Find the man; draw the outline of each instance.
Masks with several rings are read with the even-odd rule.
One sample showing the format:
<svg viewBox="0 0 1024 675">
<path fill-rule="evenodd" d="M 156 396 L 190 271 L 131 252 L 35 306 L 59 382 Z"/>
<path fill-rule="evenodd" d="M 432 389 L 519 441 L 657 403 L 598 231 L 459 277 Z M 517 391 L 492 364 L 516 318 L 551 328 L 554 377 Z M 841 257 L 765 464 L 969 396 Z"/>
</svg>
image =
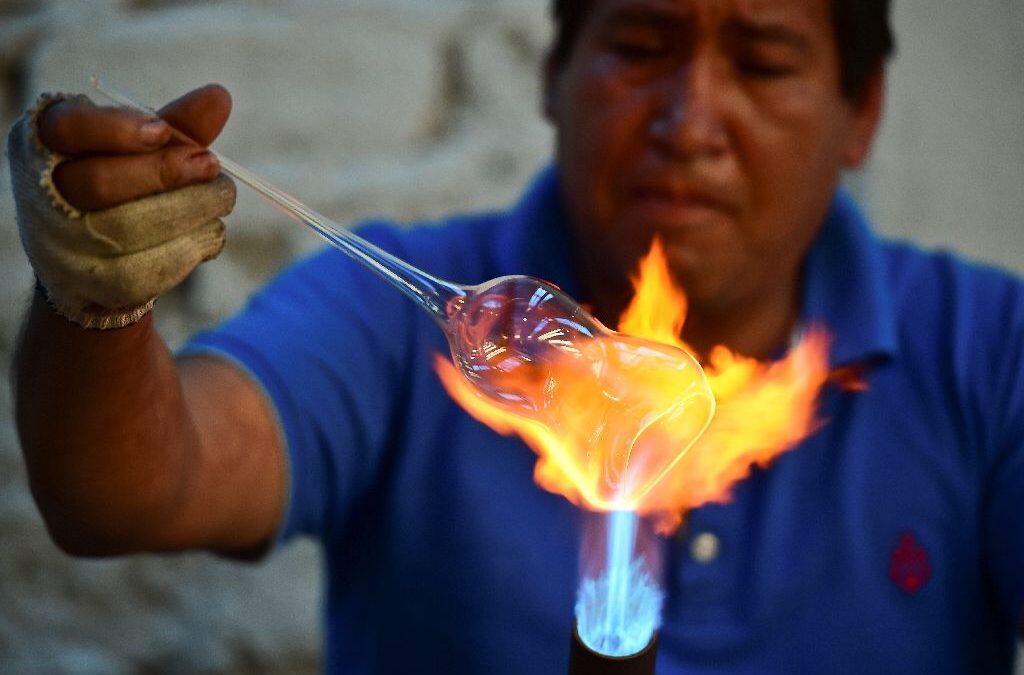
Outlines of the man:
<svg viewBox="0 0 1024 675">
<path fill-rule="evenodd" d="M 1024 506 L 1024 384 L 1019 379 L 1024 331 L 1023 287 L 1006 275 L 877 240 L 850 199 L 837 190 L 840 171 L 864 161 L 878 124 L 890 38 L 886 0 L 557 0 L 557 38 L 546 63 L 545 112 L 557 131 L 555 158 L 513 209 L 404 232 L 379 222 L 362 228 L 365 237 L 440 276 L 470 282 L 517 272 L 551 279 L 612 323 L 628 296 L 626 277 L 655 233 L 664 240 L 672 272 L 692 301 L 684 337 L 702 351 L 718 343 L 764 359 L 779 353 L 802 324 L 823 321 L 833 335 L 831 364 L 860 370 L 867 392 L 827 389 L 820 400 L 826 426 L 797 449 L 736 487 L 731 504 L 697 508 L 666 547 L 664 623 L 660 633 L 659 672 L 1009 671 L 1024 589 L 1021 513 Z M 23 238 L 40 280 L 17 359 L 18 421 L 33 491 L 55 542 L 71 554 L 88 556 L 200 548 L 249 559 L 300 533 L 320 538 L 328 561 L 327 666 L 331 672 L 562 672 L 566 663 L 576 576 L 576 509 L 532 483 L 533 455 L 517 440 L 495 436 L 446 398 L 429 364 L 446 347 L 437 327 L 406 300 L 333 250 L 291 266 L 227 324 L 195 338 L 175 360 L 152 329 L 148 302 L 218 251 L 232 195 L 210 155 L 190 145 L 174 145 L 166 123 L 74 99 L 45 102 L 13 131 L 11 159 Z M 231 104 L 225 90 L 208 86 L 167 105 L 160 116 L 205 145 L 223 128 Z"/>
</svg>

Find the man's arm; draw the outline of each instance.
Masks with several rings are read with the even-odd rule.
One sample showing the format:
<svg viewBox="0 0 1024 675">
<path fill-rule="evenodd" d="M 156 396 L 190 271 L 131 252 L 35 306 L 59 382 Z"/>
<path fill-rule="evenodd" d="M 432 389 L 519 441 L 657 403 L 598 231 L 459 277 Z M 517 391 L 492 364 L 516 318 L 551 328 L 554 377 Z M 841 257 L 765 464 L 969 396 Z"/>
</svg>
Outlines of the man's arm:
<svg viewBox="0 0 1024 675">
<path fill-rule="evenodd" d="M 269 541 L 281 517 L 284 487 L 283 450 L 271 406 L 255 383 L 231 365 L 213 358 L 192 358 L 177 364 L 152 325 L 145 301 L 169 289 L 203 260 L 216 256 L 224 237 L 220 219 L 233 205 L 233 190 L 218 179 L 219 165 L 205 147 L 220 133 L 230 113 L 230 94 L 212 84 L 193 91 L 163 107 L 157 118 L 126 109 L 99 107 L 79 97 L 42 101 L 12 129 L 11 167 L 22 240 L 49 299 L 38 289 L 22 333 L 15 361 L 17 422 L 34 495 L 56 543 L 72 554 L 95 555 L 202 548 L 249 556 Z M 109 317 L 131 324 L 114 330 L 88 330 L 81 325 L 109 325 Z M 168 122 L 194 139 L 197 145 L 175 142 Z M 54 192 L 38 193 L 51 179 Z M 40 147 L 59 156 L 46 158 Z"/>
<path fill-rule="evenodd" d="M 85 330 L 54 313 L 37 292 L 22 334 L 15 361 L 17 421 L 33 493 L 55 542 L 70 554 L 92 556 L 204 548 L 245 557 L 259 551 L 273 535 L 283 512 L 284 492 L 283 445 L 270 404 L 256 384 L 231 364 L 214 358 L 194 357 L 176 363 L 147 316 L 135 325 L 112 331 Z"/>
</svg>

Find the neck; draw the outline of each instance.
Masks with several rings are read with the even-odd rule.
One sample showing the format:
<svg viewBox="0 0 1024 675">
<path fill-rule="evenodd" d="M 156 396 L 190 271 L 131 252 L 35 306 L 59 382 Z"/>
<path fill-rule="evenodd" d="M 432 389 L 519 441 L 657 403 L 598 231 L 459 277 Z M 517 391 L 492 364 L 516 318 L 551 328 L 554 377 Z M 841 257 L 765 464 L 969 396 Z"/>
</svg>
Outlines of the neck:
<svg viewBox="0 0 1024 675">
<path fill-rule="evenodd" d="M 683 339 L 703 357 L 707 355 L 714 346 L 722 345 L 737 353 L 763 360 L 771 359 L 787 346 L 799 319 L 799 294 L 795 280 L 772 296 L 726 308 L 705 309 L 698 305 L 691 305 L 683 331 Z"/>
</svg>

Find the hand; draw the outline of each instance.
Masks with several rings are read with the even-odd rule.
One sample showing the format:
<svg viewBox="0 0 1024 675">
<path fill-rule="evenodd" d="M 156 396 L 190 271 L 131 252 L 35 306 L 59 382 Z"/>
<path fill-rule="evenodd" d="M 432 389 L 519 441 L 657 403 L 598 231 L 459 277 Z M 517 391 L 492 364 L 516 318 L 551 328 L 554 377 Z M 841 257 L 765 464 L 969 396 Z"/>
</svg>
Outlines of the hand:
<svg viewBox="0 0 1024 675">
<path fill-rule="evenodd" d="M 108 328 L 129 326 L 148 312 L 156 298 L 181 282 L 197 265 L 216 256 L 223 246 L 225 228 L 221 219 L 234 207 L 235 189 L 231 179 L 219 175 L 218 160 L 205 148 L 222 130 L 230 110 L 230 95 L 221 86 L 207 85 L 171 102 L 155 116 L 123 108 L 97 106 L 83 96 L 42 97 L 39 104 L 13 126 L 7 142 L 21 241 L 51 305 L 60 314 L 85 327 Z M 196 142 L 177 141 L 172 126 Z"/>
<path fill-rule="evenodd" d="M 83 211 L 97 211 L 158 193 L 212 180 L 219 172 L 218 160 L 205 149 L 221 132 L 230 113 L 231 99 L 226 89 L 217 85 L 208 85 L 190 92 L 161 108 L 158 119 L 126 108 L 97 106 L 86 99 L 67 100 L 48 106 L 38 121 L 39 140 L 51 150 L 69 158 L 55 168 L 53 178 L 56 188 L 71 205 Z M 171 125 L 196 141 L 198 145 L 187 145 L 173 139 Z"/>
</svg>

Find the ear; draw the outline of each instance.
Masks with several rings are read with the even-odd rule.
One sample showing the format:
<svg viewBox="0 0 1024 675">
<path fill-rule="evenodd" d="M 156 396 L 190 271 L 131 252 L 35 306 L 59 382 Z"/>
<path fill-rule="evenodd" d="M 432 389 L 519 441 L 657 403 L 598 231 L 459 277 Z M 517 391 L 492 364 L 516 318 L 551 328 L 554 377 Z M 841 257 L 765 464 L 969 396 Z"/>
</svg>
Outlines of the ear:
<svg viewBox="0 0 1024 675">
<path fill-rule="evenodd" d="M 869 153 L 879 125 L 884 104 L 885 85 L 886 79 L 884 66 L 880 66 L 868 79 L 862 92 L 853 103 L 853 111 L 852 124 L 843 154 L 844 167 L 853 168 L 860 166 L 866 159 Z"/>
</svg>

